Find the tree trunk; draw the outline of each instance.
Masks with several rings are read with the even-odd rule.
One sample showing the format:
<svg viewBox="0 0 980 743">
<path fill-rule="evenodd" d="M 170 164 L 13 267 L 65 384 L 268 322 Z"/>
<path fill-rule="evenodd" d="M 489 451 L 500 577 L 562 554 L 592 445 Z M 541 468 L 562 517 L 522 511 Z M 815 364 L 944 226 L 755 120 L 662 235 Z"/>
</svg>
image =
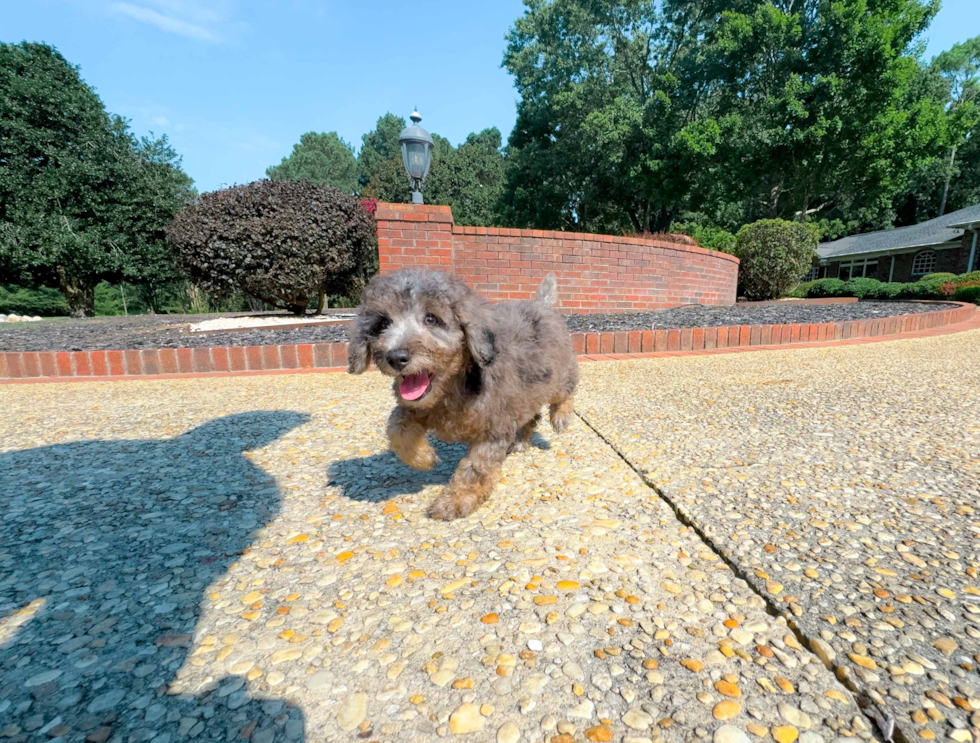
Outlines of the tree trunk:
<svg viewBox="0 0 980 743">
<path fill-rule="evenodd" d="M 318 292 L 317 307 L 316 314 L 318 315 L 322 314 L 324 309 L 326 305 L 326 294 L 324 288 L 321 286 Z"/>
<path fill-rule="evenodd" d="M 87 283 L 79 278 L 70 276 L 63 267 L 58 267 L 57 271 L 61 290 L 65 297 L 71 317 L 85 317 L 94 315 L 94 284 Z"/>
<path fill-rule="evenodd" d="M 939 216 L 942 216 L 945 212 L 945 210 L 950 182 L 956 153 L 956 149 L 954 146 L 951 150 L 951 155 L 948 169 L 944 185 L 939 212 Z"/>
</svg>

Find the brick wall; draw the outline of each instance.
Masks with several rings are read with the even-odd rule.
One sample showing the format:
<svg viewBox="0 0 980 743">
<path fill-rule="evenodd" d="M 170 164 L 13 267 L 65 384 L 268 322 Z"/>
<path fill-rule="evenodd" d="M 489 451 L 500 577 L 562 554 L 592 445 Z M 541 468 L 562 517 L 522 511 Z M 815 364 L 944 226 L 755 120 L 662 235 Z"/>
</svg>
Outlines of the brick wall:
<svg viewBox="0 0 980 743">
<path fill-rule="evenodd" d="M 542 277 L 552 271 L 558 276 L 559 307 L 575 314 L 659 309 L 684 304 L 731 305 L 736 299 L 738 260 L 732 256 L 687 244 L 677 239 L 651 239 L 580 233 L 455 226 L 449 206 L 378 203 L 377 213 L 380 271 L 384 273 L 407 267 L 422 267 L 453 272 L 491 301 L 531 298 Z"/>
</svg>

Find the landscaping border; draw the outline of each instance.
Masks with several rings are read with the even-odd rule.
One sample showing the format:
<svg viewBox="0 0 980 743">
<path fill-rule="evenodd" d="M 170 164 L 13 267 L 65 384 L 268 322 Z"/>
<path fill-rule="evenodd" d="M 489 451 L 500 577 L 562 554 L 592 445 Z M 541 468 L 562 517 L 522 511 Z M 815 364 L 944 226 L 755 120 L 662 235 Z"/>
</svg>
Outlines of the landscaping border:
<svg viewBox="0 0 980 743">
<path fill-rule="evenodd" d="M 343 368 L 347 365 L 347 342 L 233 347 L 224 346 L 166 349 L 28 352 L 0 352 L 0 381 L 39 381 L 123 378 L 170 377 L 267 372 L 285 373 Z M 855 339 L 879 339 L 957 324 L 980 316 L 976 304 L 943 302 L 957 308 L 882 318 L 827 323 L 744 325 L 627 331 L 572 333 L 575 352 L 585 359 L 634 357 L 649 354 L 701 353 L 734 349 L 822 344 Z"/>
</svg>

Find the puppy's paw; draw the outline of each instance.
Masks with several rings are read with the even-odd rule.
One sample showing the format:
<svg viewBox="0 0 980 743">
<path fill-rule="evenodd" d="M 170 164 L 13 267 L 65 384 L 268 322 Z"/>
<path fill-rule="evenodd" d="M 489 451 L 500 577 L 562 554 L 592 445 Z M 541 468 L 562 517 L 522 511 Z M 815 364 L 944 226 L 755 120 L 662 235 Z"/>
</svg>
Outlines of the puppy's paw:
<svg viewBox="0 0 980 743">
<path fill-rule="evenodd" d="M 515 453 L 519 453 L 527 450 L 528 446 L 526 442 L 522 441 L 516 441 L 508 448 L 508 454 Z"/>
<path fill-rule="evenodd" d="M 424 447 L 420 447 L 412 453 L 410 461 L 404 462 L 414 469 L 427 471 L 432 469 L 439 460 L 433 448 L 428 444 Z"/>
<path fill-rule="evenodd" d="M 561 433 L 567 429 L 571 421 L 574 414 L 574 408 L 571 399 L 569 399 L 558 405 L 551 405 L 549 409 L 549 417 L 551 426 L 557 433 Z"/>
<path fill-rule="evenodd" d="M 475 497 L 446 489 L 430 504 L 427 513 L 429 517 L 438 520 L 450 521 L 459 518 L 466 517 L 476 510 L 479 505 L 479 500 Z"/>
</svg>

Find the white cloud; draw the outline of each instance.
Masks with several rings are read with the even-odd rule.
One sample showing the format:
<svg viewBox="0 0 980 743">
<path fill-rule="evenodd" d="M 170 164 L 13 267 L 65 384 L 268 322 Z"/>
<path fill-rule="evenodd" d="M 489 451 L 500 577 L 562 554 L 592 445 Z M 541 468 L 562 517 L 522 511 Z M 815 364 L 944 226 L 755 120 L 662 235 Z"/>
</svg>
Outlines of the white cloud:
<svg viewBox="0 0 980 743">
<path fill-rule="evenodd" d="M 214 0 L 210 2 L 200 2 L 193 0 L 143 0 L 139 3 L 125 2 L 111 2 L 108 7 L 110 11 L 153 26 L 165 32 L 208 43 L 220 43 L 226 40 L 225 32 L 229 27 L 230 6 L 222 0 Z"/>
<path fill-rule="evenodd" d="M 164 116 L 155 116 L 151 121 L 152 124 L 159 126 L 170 126 L 170 120 Z"/>
</svg>

